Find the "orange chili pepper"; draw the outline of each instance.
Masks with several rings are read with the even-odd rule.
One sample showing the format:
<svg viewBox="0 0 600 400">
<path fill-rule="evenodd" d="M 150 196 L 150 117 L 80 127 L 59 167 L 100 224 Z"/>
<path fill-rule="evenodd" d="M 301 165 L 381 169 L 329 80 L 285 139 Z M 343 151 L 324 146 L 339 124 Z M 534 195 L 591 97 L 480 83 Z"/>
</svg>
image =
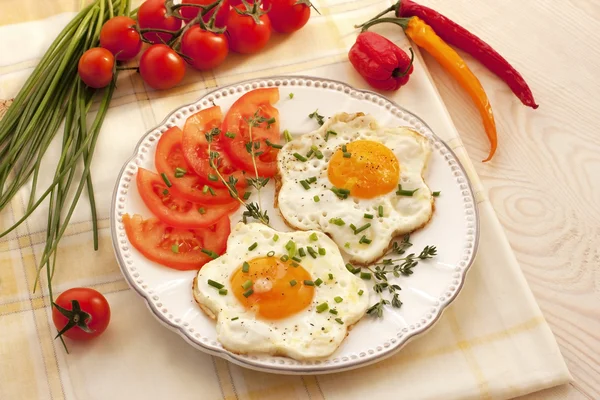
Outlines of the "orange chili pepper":
<svg viewBox="0 0 600 400">
<path fill-rule="evenodd" d="M 484 127 L 491 146 L 490 154 L 483 162 L 491 160 L 497 148 L 497 135 L 495 122 L 491 106 L 483 87 L 478 79 L 469 68 L 464 61 L 456 51 L 441 39 L 431 27 L 418 17 L 411 17 L 409 18 L 383 18 L 368 22 L 360 26 L 364 32 L 371 26 L 381 22 L 389 22 L 394 23 L 402 27 L 409 38 L 413 40 L 418 46 L 423 48 L 437 60 L 459 83 L 467 92 L 477 107 L 482 118 Z"/>
</svg>

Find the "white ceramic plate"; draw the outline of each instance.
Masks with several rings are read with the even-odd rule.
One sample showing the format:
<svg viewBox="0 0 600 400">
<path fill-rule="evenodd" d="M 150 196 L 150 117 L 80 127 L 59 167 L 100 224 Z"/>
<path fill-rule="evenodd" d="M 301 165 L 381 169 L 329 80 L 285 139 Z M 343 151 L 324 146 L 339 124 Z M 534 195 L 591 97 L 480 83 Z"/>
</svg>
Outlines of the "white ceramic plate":
<svg viewBox="0 0 600 400">
<path fill-rule="evenodd" d="M 114 249 L 123 274 L 130 285 L 144 298 L 152 313 L 168 327 L 177 332 L 194 347 L 245 367 L 264 371 L 288 374 L 312 374 L 334 372 L 356 368 L 378 361 L 395 353 L 410 339 L 424 332 L 436 322 L 445 308 L 455 299 L 463 285 L 467 272 L 473 261 L 478 243 L 479 221 L 473 193 L 466 174 L 454 154 L 430 129 L 425 122 L 396 104 L 376 93 L 357 90 L 342 83 L 318 78 L 290 76 L 252 80 L 221 88 L 205 95 L 195 103 L 183 106 L 173 112 L 158 126 L 142 138 L 130 160 L 126 162 L 117 180 L 111 211 L 111 227 Z M 287 358 L 258 355 L 236 355 L 224 349 L 216 339 L 215 324 L 195 305 L 191 289 L 195 271 L 176 271 L 147 260 L 129 244 L 122 222 L 122 215 L 138 213 L 148 218 L 152 215 L 142 201 L 135 186 L 135 175 L 138 167 L 154 170 L 155 147 L 162 132 L 173 126 L 183 127 L 188 116 L 215 103 L 225 112 L 240 95 L 255 88 L 279 86 L 280 100 L 276 105 L 280 113 L 280 126 L 296 135 L 315 130 L 319 126 L 307 115 L 318 108 L 320 114 L 327 116 L 340 112 L 361 112 L 374 115 L 382 126 L 410 126 L 430 140 L 434 149 L 425 179 L 432 191 L 441 191 L 441 196 L 436 199 L 434 216 L 426 227 L 411 236 L 412 251 L 418 252 L 427 244 L 437 245 L 438 256 L 417 265 L 412 276 L 398 278 L 397 282 L 402 288 L 401 294 L 402 308 L 387 308 L 383 318 L 365 317 L 355 325 L 334 355 L 320 361 L 302 362 Z M 276 210 L 267 208 L 273 228 L 289 231 Z M 273 199 L 273 187 L 272 183 L 260 193 L 263 199 Z M 232 225 L 240 220 L 242 209 L 231 217 Z M 372 304 L 378 301 L 378 296 L 371 292 L 370 299 Z M 272 205 L 272 201 L 263 200 L 263 204 Z"/>
</svg>

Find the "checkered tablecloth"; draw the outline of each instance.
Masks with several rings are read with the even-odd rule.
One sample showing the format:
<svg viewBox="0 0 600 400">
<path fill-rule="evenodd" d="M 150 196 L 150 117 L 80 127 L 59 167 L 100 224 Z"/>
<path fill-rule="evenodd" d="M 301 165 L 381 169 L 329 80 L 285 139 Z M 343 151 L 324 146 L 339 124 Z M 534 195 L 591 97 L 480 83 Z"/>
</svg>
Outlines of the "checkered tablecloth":
<svg viewBox="0 0 600 400">
<path fill-rule="evenodd" d="M 133 71 L 120 74 L 119 86 L 102 130 L 92 168 L 100 221 L 100 250 L 93 252 L 89 207 L 84 196 L 58 251 L 58 266 L 54 280 L 55 293 L 74 286 L 90 286 L 106 294 L 112 309 L 112 322 L 103 336 L 86 344 L 69 342 L 70 354 L 66 354 L 55 334 L 45 290 L 31 291 L 44 241 L 47 208 L 42 207 L 10 236 L 0 240 L 0 399 L 328 399 L 499 399 L 513 397 L 568 382 L 571 378 L 554 339 L 530 291 L 481 184 L 420 56 L 409 84 L 389 97 L 422 117 L 460 157 L 476 188 L 481 221 L 480 250 L 461 293 L 432 330 L 407 345 L 400 353 L 380 363 L 350 372 L 318 376 L 282 376 L 250 371 L 195 350 L 180 337 L 161 325 L 123 279 L 112 252 L 108 215 L 115 177 L 142 134 L 152 128 L 177 106 L 191 102 L 210 89 L 241 80 L 272 75 L 305 74 L 342 80 L 361 89 L 367 87 L 347 61 L 347 52 L 358 32 L 352 26 L 390 5 L 386 0 L 322 0 L 315 3 L 322 15 L 314 13 L 307 27 L 291 36 L 275 35 L 266 50 L 252 57 L 232 55 L 222 67 L 207 73 L 189 72 L 180 86 L 168 91 L 152 92 Z M 0 99 L 11 99 L 16 93 L 49 44 L 78 8 L 80 0 L 1 0 L 0 5 Z M 21 216 L 28 193 L 25 187 L 8 207 L 0 213 L 0 232 Z M 375 29 L 405 48 L 410 45 L 399 28 L 383 27 Z M 47 181 L 53 172 L 60 146 L 55 142 L 46 159 Z"/>
</svg>

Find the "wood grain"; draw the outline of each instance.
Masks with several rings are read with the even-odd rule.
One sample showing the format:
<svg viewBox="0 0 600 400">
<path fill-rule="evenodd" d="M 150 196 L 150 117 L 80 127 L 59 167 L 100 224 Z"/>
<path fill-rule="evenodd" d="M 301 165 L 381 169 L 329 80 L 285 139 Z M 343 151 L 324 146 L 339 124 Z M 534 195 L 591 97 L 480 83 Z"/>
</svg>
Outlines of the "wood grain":
<svg viewBox="0 0 600 400">
<path fill-rule="evenodd" d="M 482 180 L 533 292 L 555 335 L 575 381 L 570 385 L 526 396 L 520 399 L 599 399 L 600 395 L 600 139 L 598 132 L 600 100 L 600 38 L 600 3 L 594 0 L 538 1 L 448 0 L 420 0 L 425 4 L 454 19 L 489 43 L 514 64 L 529 83 L 540 106 L 536 111 L 523 106 L 505 84 L 470 57 L 462 53 L 489 93 L 499 131 L 499 149 L 493 161 L 486 164 L 480 162 L 486 154 L 488 147 L 478 114 L 468 97 L 431 57 L 425 56 L 426 62 Z"/>
</svg>

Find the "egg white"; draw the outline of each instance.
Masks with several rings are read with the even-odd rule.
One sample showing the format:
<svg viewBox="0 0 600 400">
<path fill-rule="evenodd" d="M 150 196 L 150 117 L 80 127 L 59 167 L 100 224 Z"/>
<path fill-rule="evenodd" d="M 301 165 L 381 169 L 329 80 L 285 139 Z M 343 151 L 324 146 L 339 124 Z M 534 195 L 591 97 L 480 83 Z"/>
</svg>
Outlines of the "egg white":
<svg viewBox="0 0 600 400">
<path fill-rule="evenodd" d="M 386 128 L 380 126 L 372 115 L 339 113 L 330 118 L 320 129 L 297 137 L 282 147 L 278 156 L 278 178 L 281 184 L 276 198 L 281 215 L 291 227 L 302 230 L 317 230 L 328 233 L 340 248 L 349 255 L 352 263 L 367 265 L 381 257 L 388 249 L 395 236 L 412 232 L 428 223 L 433 213 L 433 194 L 423 179 L 431 152 L 431 146 L 428 140 L 411 129 L 404 127 Z M 397 195 L 395 189 L 386 194 L 370 199 L 362 199 L 350 196 L 346 199 L 340 199 L 330 190 L 333 186 L 328 177 L 328 168 L 332 155 L 343 145 L 357 140 L 369 140 L 378 142 L 386 146 L 395 154 L 400 166 L 399 184 L 406 190 L 417 190 L 412 197 Z M 317 146 L 323 155 L 321 160 L 314 156 L 305 162 L 298 160 L 293 154 L 307 155 L 313 146 Z M 351 224 L 359 227 L 371 223 L 370 228 L 356 235 L 351 228 Z M 299 182 L 315 176 L 316 180 L 307 191 Z M 329 222 L 333 218 L 341 218 L 346 224 L 339 226 Z M 363 235 L 370 240 L 370 244 L 358 243 Z M 378 216 L 379 205 L 383 207 L 383 217 Z M 372 214 L 374 219 L 366 219 L 363 214 Z M 314 201 L 315 196 L 319 196 L 319 202 Z M 328 130 L 337 133 L 327 135 Z"/>
<path fill-rule="evenodd" d="M 347 270 L 340 252 L 335 243 L 325 234 L 318 232 L 316 242 L 308 237 L 314 232 L 280 232 L 258 223 L 238 223 L 233 229 L 228 239 L 226 253 L 203 266 L 194 281 L 193 294 L 200 307 L 216 318 L 217 338 L 224 348 L 239 354 L 253 354 L 260 353 L 285 356 L 299 360 L 317 359 L 331 355 L 339 346 L 347 334 L 349 328 L 364 316 L 368 307 L 369 296 L 365 282 Z M 229 279 L 243 262 L 266 256 L 272 251 L 279 257 L 287 253 L 285 246 L 290 239 L 299 247 L 325 248 L 326 254 L 313 258 L 307 254 L 299 264 L 310 273 L 313 282 L 319 278 L 324 282 L 319 286 L 315 286 L 313 301 L 307 308 L 289 317 L 278 320 L 267 320 L 257 317 L 253 311 L 245 308 L 236 298 Z M 326 301 L 330 309 L 334 308 L 339 312 L 335 315 L 327 311 L 317 314 L 316 306 Z M 209 279 L 221 283 L 228 292 L 221 296 L 217 289 L 208 284 Z M 339 303 L 334 302 L 336 295 L 344 299 Z M 253 250 L 248 250 L 254 242 L 258 244 Z M 336 318 L 340 319 L 344 324 L 337 323 Z M 329 279 L 329 274 L 333 274 L 334 280 Z M 275 235 L 279 237 L 276 242 Z"/>
</svg>

